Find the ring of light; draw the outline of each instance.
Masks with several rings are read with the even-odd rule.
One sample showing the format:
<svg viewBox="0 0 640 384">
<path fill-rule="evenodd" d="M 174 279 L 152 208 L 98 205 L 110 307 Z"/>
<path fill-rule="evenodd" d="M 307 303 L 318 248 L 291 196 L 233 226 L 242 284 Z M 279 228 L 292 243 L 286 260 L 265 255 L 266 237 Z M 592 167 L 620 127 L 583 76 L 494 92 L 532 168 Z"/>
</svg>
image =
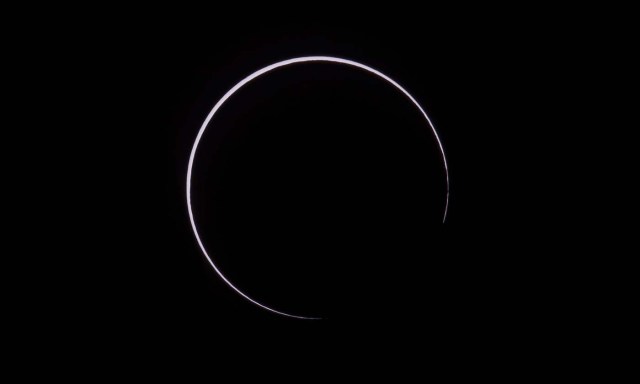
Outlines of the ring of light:
<svg viewBox="0 0 640 384">
<path fill-rule="evenodd" d="M 315 61 L 337 63 L 343 64 L 359 68 L 376 75 L 393 85 L 412 101 L 424 116 L 436 139 L 441 152 L 446 176 L 446 198 L 443 219 L 444 223 L 447 214 L 449 195 L 449 179 L 447 163 L 442 144 L 438 135 L 431 121 L 425 111 L 411 95 L 402 87 L 396 82 L 382 73 L 372 68 L 354 61 L 334 57 L 320 56 L 308 56 L 295 58 L 278 62 L 263 68 L 251 74 L 238 83 L 233 87 L 217 102 L 204 121 L 198 133 L 192 148 L 188 164 L 186 186 L 187 204 L 188 212 L 193 231 L 197 241 L 203 253 L 215 271 L 230 287 L 247 300 L 264 309 L 284 316 L 302 319 L 319 319 L 312 317 L 307 317 L 290 314 L 273 309 L 262 304 L 251 298 L 235 286 L 225 277 L 212 260 L 205 248 L 200 238 L 194 218 L 191 202 L 191 181 L 193 164 L 198 145 L 208 125 L 215 114 L 230 97 L 243 86 L 258 77 L 275 69 L 292 64 Z"/>
</svg>

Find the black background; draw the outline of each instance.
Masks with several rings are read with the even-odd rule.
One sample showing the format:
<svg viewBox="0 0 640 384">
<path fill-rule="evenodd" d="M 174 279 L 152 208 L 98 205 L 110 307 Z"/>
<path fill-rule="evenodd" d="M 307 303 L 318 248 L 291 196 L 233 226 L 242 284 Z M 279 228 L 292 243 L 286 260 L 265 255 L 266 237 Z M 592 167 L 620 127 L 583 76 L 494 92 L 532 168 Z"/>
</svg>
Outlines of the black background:
<svg viewBox="0 0 640 384">
<path fill-rule="evenodd" d="M 549 137 L 540 110 L 528 90 L 544 88 L 552 46 L 544 46 L 541 34 L 515 18 L 507 20 L 435 23 L 413 18 L 397 25 L 363 18 L 344 22 L 315 21 L 224 24 L 211 22 L 200 28 L 182 28 L 166 20 L 98 28 L 87 41 L 77 39 L 77 28 L 45 41 L 41 60 L 56 60 L 57 71 L 45 88 L 60 106 L 52 114 L 58 128 L 43 135 L 42 145 L 52 154 L 39 183 L 46 186 L 46 200 L 37 211 L 54 250 L 37 269 L 36 300 L 34 322 L 47 317 L 44 334 L 88 341 L 112 337 L 122 342 L 207 341 L 238 337 L 266 326 L 268 334 L 293 331 L 302 340 L 336 342 L 349 333 L 370 340 L 438 341 L 450 348 L 459 343 L 544 335 L 552 309 L 566 304 L 553 293 L 559 263 L 546 249 L 547 240 L 557 235 L 551 196 L 557 189 L 549 149 L 541 150 Z M 327 64 L 306 64 L 266 76 L 229 103 L 219 123 L 225 139 L 204 137 L 195 170 L 200 175 L 195 196 L 206 244 L 214 249 L 232 281 L 275 308 L 327 318 L 320 321 L 293 320 L 269 313 L 239 297 L 214 273 L 197 246 L 186 211 L 185 180 L 189 153 L 200 125 L 215 102 L 238 81 L 261 67 L 285 59 L 309 54 L 343 57 L 370 65 L 402 84 L 426 108 L 443 142 L 449 165 L 451 193 L 447 223 L 439 223 L 444 203 L 442 166 L 433 138 L 410 103 L 385 83 L 354 69 Z M 551 114 L 553 104 L 541 109 Z"/>
</svg>

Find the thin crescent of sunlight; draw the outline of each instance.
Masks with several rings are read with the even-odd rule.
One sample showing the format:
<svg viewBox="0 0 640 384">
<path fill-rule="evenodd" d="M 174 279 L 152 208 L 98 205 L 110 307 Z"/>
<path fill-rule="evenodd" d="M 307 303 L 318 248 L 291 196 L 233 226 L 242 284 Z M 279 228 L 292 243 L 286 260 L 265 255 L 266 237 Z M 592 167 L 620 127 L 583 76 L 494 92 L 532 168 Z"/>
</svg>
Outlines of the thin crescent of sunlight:
<svg viewBox="0 0 640 384">
<path fill-rule="evenodd" d="M 316 317 L 310 317 L 295 315 L 276 310 L 258 302 L 250 297 L 235 286 L 227 279 L 215 264 L 205 248 L 200 238 L 194 218 L 191 202 L 191 182 L 193 165 L 197 149 L 200 141 L 207 127 L 215 114 L 230 97 L 242 87 L 254 79 L 275 69 L 289 65 L 298 63 L 311 62 L 327 62 L 343 64 L 359 68 L 376 75 L 391 84 L 403 93 L 420 111 L 425 118 L 436 139 L 441 152 L 446 176 L 446 198 L 443 219 L 443 223 L 447 215 L 449 195 L 449 176 L 447 163 L 442 144 L 440 139 L 430 119 L 425 111 L 411 95 L 401 86 L 395 81 L 377 70 L 363 64 L 350 60 L 335 57 L 323 56 L 308 56 L 289 59 L 272 64 L 257 71 L 246 77 L 229 90 L 215 105 L 206 118 L 201 127 L 197 135 L 191 151 L 188 165 L 186 185 L 188 213 L 193 231 L 201 250 L 217 274 L 236 292 L 250 302 L 266 310 L 283 316 L 301 319 L 321 319 Z"/>
</svg>

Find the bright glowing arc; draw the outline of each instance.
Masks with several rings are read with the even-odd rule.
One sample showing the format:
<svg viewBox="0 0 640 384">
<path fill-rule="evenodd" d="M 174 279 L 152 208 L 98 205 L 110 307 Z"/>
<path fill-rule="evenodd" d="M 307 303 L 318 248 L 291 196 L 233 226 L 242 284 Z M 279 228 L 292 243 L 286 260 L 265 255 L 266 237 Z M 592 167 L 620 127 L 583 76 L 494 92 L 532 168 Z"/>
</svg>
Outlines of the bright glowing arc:
<svg viewBox="0 0 640 384">
<path fill-rule="evenodd" d="M 308 317 L 300 316 L 278 311 L 260 303 L 251 298 L 231 283 L 218 268 L 213 261 L 206 250 L 200 238 L 194 218 L 191 202 L 191 184 L 192 170 L 196 152 L 200 141 L 207 127 L 215 114 L 226 101 L 236 92 L 247 83 L 260 76 L 275 69 L 292 64 L 317 61 L 324 62 L 339 63 L 359 68 L 376 75 L 390 83 L 404 94 L 420 111 L 425 118 L 437 141 L 442 156 L 446 177 L 446 198 L 443 219 L 443 223 L 447 215 L 449 195 L 449 176 L 447 163 L 443 147 L 440 139 L 430 119 L 425 111 L 411 95 L 405 89 L 392 79 L 377 70 L 360 63 L 353 61 L 334 57 L 322 56 L 308 56 L 295 58 L 282 61 L 272 64 L 253 73 L 242 80 L 233 87 L 217 102 L 204 121 L 198 133 L 192 148 L 188 164 L 186 185 L 187 205 L 190 220 L 195 237 L 203 253 L 217 274 L 236 292 L 250 302 L 264 309 L 277 314 L 289 317 L 301 319 L 320 319 L 313 317 Z"/>
</svg>

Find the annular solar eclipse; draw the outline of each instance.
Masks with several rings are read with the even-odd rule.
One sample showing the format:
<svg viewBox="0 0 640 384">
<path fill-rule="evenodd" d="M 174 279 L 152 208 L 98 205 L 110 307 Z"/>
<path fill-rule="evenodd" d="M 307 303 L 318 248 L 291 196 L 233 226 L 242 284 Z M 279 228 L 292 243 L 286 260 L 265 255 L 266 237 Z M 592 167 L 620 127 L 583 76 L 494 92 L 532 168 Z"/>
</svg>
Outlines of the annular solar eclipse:
<svg viewBox="0 0 640 384">
<path fill-rule="evenodd" d="M 230 89 L 214 106 L 207 116 L 197 134 L 189 158 L 186 181 L 186 193 L 188 214 L 195 237 L 202 252 L 215 271 L 225 283 L 241 296 L 252 303 L 266 310 L 283 316 L 301 319 L 320 319 L 316 317 L 307 317 L 283 312 L 267 306 L 253 299 L 243 292 L 224 276 L 207 251 L 200 237 L 194 216 L 191 200 L 191 185 L 193 165 L 200 141 L 205 131 L 212 122 L 217 111 L 241 88 L 253 80 L 274 70 L 291 65 L 312 62 L 324 62 L 341 64 L 357 68 L 383 79 L 402 93 L 420 110 L 429 128 L 433 133 L 441 153 L 446 179 L 446 195 L 443 212 L 443 222 L 446 220 L 449 196 L 449 178 L 447 162 L 441 141 L 428 115 L 411 94 L 395 81 L 379 71 L 366 65 L 350 60 L 335 57 L 321 56 L 308 56 L 294 58 L 278 62 L 265 67 L 247 76 Z"/>
</svg>

